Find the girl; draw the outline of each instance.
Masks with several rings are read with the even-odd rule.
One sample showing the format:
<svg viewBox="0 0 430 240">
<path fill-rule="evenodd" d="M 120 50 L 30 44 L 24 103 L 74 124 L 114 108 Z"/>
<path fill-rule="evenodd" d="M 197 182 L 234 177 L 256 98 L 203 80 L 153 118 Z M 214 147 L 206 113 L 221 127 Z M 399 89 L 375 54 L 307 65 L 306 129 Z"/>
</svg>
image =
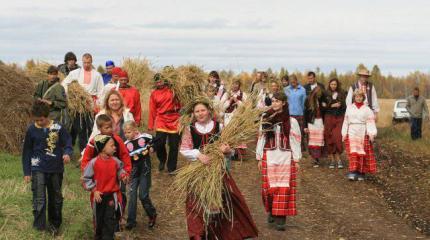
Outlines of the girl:
<svg viewBox="0 0 430 240">
<path fill-rule="evenodd" d="M 229 95 L 227 99 L 224 104 L 225 113 L 224 116 L 224 124 L 227 125 L 231 119 L 233 115 L 235 110 L 242 104 L 242 102 L 246 100 L 247 96 L 241 89 L 241 81 L 239 80 L 235 80 L 232 84 L 231 90 L 228 95 Z"/>
<path fill-rule="evenodd" d="M 345 117 L 342 128 L 342 138 L 345 143 L 345 145 L 349 162 L 349 170 L 348 179 L 353 180 L 364 180 L 365 173 L 376 173 L 376 162 L 372 143 L 377 133 L 377 130 L 375 122 L 375 116 L 373 112 L 364 102 L 366 96 L 364 91 L 357 89 L 353 95 L 353 99 L 354 103 L 348 106 L 346 110 Z"/>
<path fill-rule="evenodd" d="M 232 222 L 221 213 L 213 213 L 211 220 L 206 229 L 202 212 L 197 210 L 195 206 L 195 200 L 193 195 L 188 196 L 186 203 L 186 212 L 189 238 L 194 240 L 207 239 L 240 239 L 253 238 L 257 236 L 257 230 L 246 203 L 243 196 L 228 171 L 223 178 L 224 185 L 227 185 L 228 192 L 224 193 L 224 198 L 230 198 L 234 222 Z M 222 125 L 213 119 L 213 110 L 208 102 L 202 101 L 194 102 L 193 111 L 193 122 L 184 132 L 180 149 L 181 154 L 190 161 L 199 161 L 205 164 L 210 164 L 211 160 L 209 156 L 203 154 L 199 151 L 207 144 L 210 144 L 215 141 L 222 129 Z M 223 144 L 220 149 L 228 161 L 235 152 L 227 144 Z"/>
<path fill-rule="evenodd" d="M 345 103 L 346 96 L 345 92 L 341 88 L 340 81 L 336 78 L 334 78 L 329 81 L 329 86 L 327 90 L 324 95 L 323 105 L 324 109 L 324 140 L 326 145 L 330 160 L 329 168 L 334 169 L 336 161 L 339 169 L 343 169 L 343 164 L 340 158 L 340 156 L 343 151 L 342 140 L 342 136 L 341 131 L 346 108 L 346 101 Z"/>
<path fill-rule="evenodd" d="M 321 156 L 322 158 L 324 143 L 324 127 L 323 123 L 322 100 L 322 89 L 317 85 L 312 91 L 306 101 L 305 106 L 305 127 L 304 131 L 309 134 L 309 138 L 308 147 L 309 152 L 314 161 L 314 167 L 319 167 L 320 161 Z"/>
<path fill-rule="evenodd" d="M 297 121 L 289 116 L 287 97 L 282 93 L 274 93 L 272 100 L 272 108 L 263 115 L 262 133 L 259 137 L 257 144 L 256 155 L 258 162 L 258 167 L 262 174 L 262 197 L 266 212 L 268 213 L 268 223 L 275 223 L 278 231 L 284 231 L 286 223 L 286 216 L 293 216 L 297 214 L 295 201 L 296 199 L 296 178 L 298 163 L 301 157 L 301 137 L 300 128 Z"/>
</svg>

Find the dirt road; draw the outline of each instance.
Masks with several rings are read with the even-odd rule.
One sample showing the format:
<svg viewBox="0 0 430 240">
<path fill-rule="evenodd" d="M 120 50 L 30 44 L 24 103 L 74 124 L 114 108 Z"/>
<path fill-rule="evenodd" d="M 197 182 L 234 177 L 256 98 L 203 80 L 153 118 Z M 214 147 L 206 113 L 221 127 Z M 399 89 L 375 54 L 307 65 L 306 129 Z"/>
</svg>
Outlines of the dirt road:
<svg viewBox="0 0 430 240">
<path fill-rule="evenodd" d="M 269 227 L 266 222 L 266 215 L 261 201 L 260 188 L 260 178 L 255 161 L 234 162 L 232 174 L 245 197 L 259 230 L 259 239 L 298 239 L 346 239 L 350 240 L 361 239 L 429 239 L 411 227 L 402 219 L 389 210 L 388 206 L 375 185 L 369 182 L 350 182 L 345 179 L 346 170 L 331 170 L 324 167 L 314 169 L 307 159 L 303 157 L 300 167 L 298 194 L 298 216 L 289 218 L 287 222 L 288 226 L 286 232 L 279 232 Z M 138 228 L 128 233 L 129 239 L 187 239 L 186 228 L 183 205 L 175 206 L 175 196 L 166 191 L 174 179 L 165 173 L 153 171 L 153 187 L 151 192 L 153 201 L 156 205 L 159 215 L 157 227 L 153 230 L 148 230 L 146 226 L 146 217 L 141 210 L 138 219 Z"/>
</svg>

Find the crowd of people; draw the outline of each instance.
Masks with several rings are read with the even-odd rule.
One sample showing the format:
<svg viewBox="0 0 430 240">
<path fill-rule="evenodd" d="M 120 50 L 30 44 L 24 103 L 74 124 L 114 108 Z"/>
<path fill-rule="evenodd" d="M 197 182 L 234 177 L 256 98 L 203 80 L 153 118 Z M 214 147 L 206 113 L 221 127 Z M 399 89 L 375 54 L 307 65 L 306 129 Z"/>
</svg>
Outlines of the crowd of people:
<svg viewBox="0 0 430 240">
<path fill-rule="evenodd" d="M 130 86 L 127 72 L 112 61 L 106 61 L 106 72 L 102 75 L 93 68 L 91 54 L 85 53 L 82 57 L 82 67 L 78 65 L 76 55 L 69 51 L 65 56 L 64 63 L 56 67 L 51 65 L 47 70 L 48 78 L 37 85 L 34 95 L 35 102 L 31 111 L 34 122 L 28 129 L 24 141 L 22 160 L 25 181 L 32 183 L 33 200 L 34 228 L 41 230 L 47 229 L 57 233 L 61 225 L 63 198 L 61 191 L 64 165 L 70 161 L 75 143 L 79 141 L 81 178 L 83 187 L 90 192 L 91 205 L 93 210 L 94 239 L 113 239 L 114 233 L 120 230 L 120 223 L 126 208 L 128 213 L 125 228 L 130 230 L 136 227 L 137 196 L 141 202 L 148 217 L 148 227 L 152 229 L 156 225 L 157 211 L 150 197 L 151 177 L 151 164 L 150 153 L 155 152 L 159 162 L 158 169 L 162 173 L 167 167 L 167 173 L 172 176 L 176 174 L 179 153 L 191 162 L 211 163 L 211 159 L 201 151 L 204 146 L 212 143 L 236 113 L 237 109 L 253 94 L 257 99 L 254 107 L 262 110 L 261 125 L 255 150 L 258 169 L 261 173 L 261 193 L 264 207 L 268 215 L 267 222 L 277 230 L 284 231 L 286 227 L 286 217 L 296 215 L 296 192 L 299 163 L 303 153 L 307 151 L 314 167 L 324 166 L 322 159 L 327 159 L 327 167 L 331 169 L 343 169 L 348 161 L 348 179 L 352 181 L 365 180 L 365 174 L 375 174 L 376 166 L 373 143 L 377 134 L 376 122 L 379 110 L 378 100 L 375 87 L 369 80 L 371 76 L 366 68 L 357 72 L 358 80 L 345 91 L 337 78 L 330 79 L 327 86 L 318 81 L 314 72 L 307 72 L 307 83 L 303 87 L 295 75 L 285 76 L 278 80 L 269 82 L 265 73 L 258 71 L 249 91 L 245 92 L 239 79 L 234 79 L 228 87 L 216 71 L 210 72 L 205 90 L 207 100 L 197 100 L 188 113 L 181 111 L 182 106 L 165 77 L 160 73 L 155 74 L 153 88 L 148 102 L 149 110 L 148 128 L 141 132 L 142 120 L 142 110 L 140 94 L 136 87 L 148 86 Z M 224 194 L 233 200 L 234 221 L 221 217 L 223 211 L 215 210 L 210 220 L 204 220 L 201 212 L 196 211 L 194 196 L 188 196 L 186 203 L 187 225 L 190 239 L 252 239 L 259 234 L 246 203 L 229 170 L 231 160 L 242 158 L 248 146 L 244 145 L 234 149 L 223 143 L 220 151 L 224 154 L 227 168 L 223 181 L 230 191 Z M 67 88 L 73 82 L 78 82 L 92 98 L 93 115 L 67 116 Z M 412 121 L 414 139 L 421 137 L 421 120 L 428 111 L 425 102 L 417 89 L 408 100 L 408 109 L 414 113 Z M 192 121 L 181 134 L 179 124 L 180 114 L 190 114 Z M 59 71 L 66 76 L 62 82 L 58 77 Z M 345 146 L 347 159 L 341 160 Z M 46 207 L 48 212 L 48 225 L 46 221 Z"/>
</svg>

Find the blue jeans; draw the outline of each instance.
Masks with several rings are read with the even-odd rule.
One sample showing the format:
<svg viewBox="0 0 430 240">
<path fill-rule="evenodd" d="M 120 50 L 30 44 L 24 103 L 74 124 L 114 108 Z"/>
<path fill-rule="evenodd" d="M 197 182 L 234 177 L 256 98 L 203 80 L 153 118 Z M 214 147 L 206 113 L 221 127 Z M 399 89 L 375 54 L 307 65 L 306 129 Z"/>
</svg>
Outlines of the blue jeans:
<svg viewBox="0 0 430 240">
<path fill-rule="evenodd" d="M 63 173 L 47 173 L 36 171 L 32 172 L 32 181 L 31 188 L 33 195 L 33 212 L 34 218 L 33 227 L 39 230 L 44 230 L 46 227 L 46 205 L 48 205 L 48 221 L 54 228 L 58 229 L 62 222 L 62 214 L 63 198 L 61 189 L 62 185 Z"/>
<path fill-rule="evenodd" d="M 417 139 L 422 138 L 422 118 L 412 118 L 410 119 L 411 129 L 411 136 L 412 140 L 416 140 Z"/>
<path fill-rule="evenodd" d="M 150 167 L 144 167 L 140 173 L 136 175 L 137 168 L 133 167 L 132 172 L 132 178 L 129 191 L 128 209 L 128 213 L 127 224 L 136 224 L 137 200 L 137 196 L 138 196 L 147 215 L 151 218 L 156 215 L 156 210 L 151 201 L 149 194 L 150 189 L 151 185 L 151 171 Z"/>
</svg>

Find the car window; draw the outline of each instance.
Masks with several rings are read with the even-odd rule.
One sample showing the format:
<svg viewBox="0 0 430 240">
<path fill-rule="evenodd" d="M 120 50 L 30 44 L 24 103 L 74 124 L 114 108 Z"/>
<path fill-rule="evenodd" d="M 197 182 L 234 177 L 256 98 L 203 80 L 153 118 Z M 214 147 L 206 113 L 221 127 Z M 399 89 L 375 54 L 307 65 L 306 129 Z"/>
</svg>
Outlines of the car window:
<svg viewBox="0 0 430 240">
<path fill-rule="evenodd" d="M 398 102 L 397 104 L 397 108 L 406 108 L 407 102 Z"/>
</svg>

